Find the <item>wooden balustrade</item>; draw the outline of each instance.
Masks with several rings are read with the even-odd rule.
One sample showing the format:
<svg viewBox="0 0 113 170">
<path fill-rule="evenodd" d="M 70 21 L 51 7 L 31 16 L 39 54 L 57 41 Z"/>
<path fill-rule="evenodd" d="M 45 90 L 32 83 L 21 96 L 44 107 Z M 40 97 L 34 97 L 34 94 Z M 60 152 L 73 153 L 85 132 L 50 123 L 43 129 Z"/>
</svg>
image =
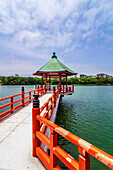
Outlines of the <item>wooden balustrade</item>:
<svg viewBox="0 0 113 170">
<path fill-rule="evenodd" d="M 58 96 L 60 93 L 60 89 L 59 87 L 55 93 L 55 90 L 54 90 L 52 98 L 48 99 L 48 101 L 41 107 L 37 104 L 38 107 L 37 108 L 33 107 L 39 102 L 37 95 L 35 96 L 35 100 L 34 99 L 35 105 L 33 103 L 32 118 L 33 117 L 32 121 L 33 127 L 33 135 L 32 133 L 33 139 L 33 156 L 38 157 L 47 169 L 47 170 L 60 169 L 62 169 L 58 166 L 57 161 L 58 157 L 69 169 L 74 170 L 90 170 L 90 155 L 110 168 L 113 169 L 113 156 L 112 156 L 101 150 L 89 143 L 79 137 L 75 135 L 55 124 L 51 122 L 44 116 L 45 117 L 40 116 L 40 109 L 42 112 L 45 107 L 47 115 L 49 111 L 49 104 L 50 100 L 53 106 L 54 106 L 51 111 L 53 111 L 53 109 L 57 100 Z M 79 161 L 78 161 L 73 158 L 59 146 L 58 145 L 58 135 L 60 135 L 78 147 L 79 153 Z M 49 138 L 45 135 L 45 131 L 39 130 L 41 129 L 41 125 L 45 125 L 45 127 L 49 127 L 51 133 Z M 50 150 L 50 157 L 41 147 L 41 143 L 44 143 Z M 68 89 L 72 91 L 74 90 L 72 86 L 71 90 L 69 87 Z M 65 89 L 61 90 L 64 91 L 64 90 Z"/>
<path fill-rule="evenodd" d="M 53 94 L 43 105 L 40 109 L 40 113 L 42 113 L 42 110 L 43 112 L 45 108 L 45 112 L 43 113 L 43 117 L 48 119 L 49 121 L 52 115 L 53 109 L 55 108 L 58 97 L 60 93 L 60 87 L 56 89 L 58 90 L 55 91 L 55 86 L 53 89 Z M 45 133 L 47 126 L 45 124 L 41 123 L 41 132 Z"/>
<path fill-rule="evenodd" d="M 61 88 L 61 94 L 72 93 L 74 93 L 74 84 L 73 86 L 69 86 L 69 88 L 67 85 L 67 87 L 63 85 Z"/>
<path fill-rule="evenodd" d="M 45 94 L 45 88 L 39 87 L 38 85 L 38 88 L 34 89 L 36 90 L 32 90 L 27 92 L 24 91 L 24 87 L 22 87 L 22 93 L 6 97 L 0 99 L 0 101 L 4 101 L 7 103 L 1 106 L 0 105 L 0 109 L 6 109 L 6 111 L 4 111 L 4 112 L 0 114 L 0 119 L 1 119 L 8 115 L 14 111 L 20 108 L 21 107 L 23 107 L 27 104 L 33 100 L 33 94 L 38 93 L 40 97 L 41 96 Z M 16 97 L 18 97 L 21 99 L 17 99 L 16 101 Z M 8 103 L 7 99 L 8 100 L 9 98 L 10 102 Z M 10 106 L 10 109 L 6 107 Z M 16 104 L 16 106 L 13 105 Z"/>
</svg>

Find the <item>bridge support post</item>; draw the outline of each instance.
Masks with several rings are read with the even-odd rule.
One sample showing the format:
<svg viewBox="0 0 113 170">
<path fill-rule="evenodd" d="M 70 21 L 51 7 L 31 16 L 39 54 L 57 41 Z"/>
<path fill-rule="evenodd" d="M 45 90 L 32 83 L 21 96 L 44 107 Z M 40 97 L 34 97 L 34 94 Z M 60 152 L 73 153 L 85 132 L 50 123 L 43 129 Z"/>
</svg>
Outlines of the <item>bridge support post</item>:
<svg viewBox="0 0 113 170">
<path fill-rule="evenodd" d="M 14 107 L 14 100 L 12 96 L 11 99 L 11 107 L 13 113 Z"/>
<path fill-rule="evenodd" d="M 56 89 L 57 88 L 53 87 L 53 95 L 54 107 L 56 107 L 56 98 L 55 93 Z"/>
<path fill-rule="evenodd" d="M 36 136 L 36 131 L 40 131 L 40 120 L 39 122 L 36 118 L 37 115 L 40 115 L 40 106 L 39 108 L 40 103 L 38 98 L 39 96 L 40 95 L 36 94 L 32 96 L 34 97 L 34 98 L 33 102 L 32 115 L 32 142 L 33 146 L 31 147 L 33 147 L 32 154 L 35 158 L 36 156 L 36 147 L 40 146 L 40 141 Z"/>
<path fill-rule="evenodd" d="M 23 108 L 25 105 L 25 96 L 24 91 L 24 87 L 22 87 L 22 102 L 23 106 L 22 104 Z"/>
<path fill-rule="evenodd" d="M 90 156 L 88 154 L 83 148 L 79 147 L 79 154 L 80 152 L 79 159 L 79 170 L 90 170 Z"/>
<path fill-rule="evenodd" d="M 57 165 L 57 158 L 53 152 L 53 146 L 54 148 L 57 144 L 58 139 L 57 135 L 56 131 L 55 133 L 52 129 L 49 130 L 51 131 L 50 138 L 50 170 L 54 170 L 52 169 L 55 168 Z"/>
</svg>

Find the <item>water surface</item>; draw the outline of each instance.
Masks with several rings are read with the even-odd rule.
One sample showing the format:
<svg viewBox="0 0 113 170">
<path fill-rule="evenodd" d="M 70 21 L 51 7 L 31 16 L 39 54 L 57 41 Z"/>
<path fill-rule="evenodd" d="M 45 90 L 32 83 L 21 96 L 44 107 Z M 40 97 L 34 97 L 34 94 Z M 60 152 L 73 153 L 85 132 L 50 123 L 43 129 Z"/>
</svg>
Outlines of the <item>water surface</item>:
<svg viewBox="0 0 113 170">
<path fill-rule="evenodd" d="M 8 86 L 10 85 L 4 86 L 6 85 L 0 85 L 0 98 L 11 96 L 16 94 L 20 94 L 22 90 L 22 86 L 24 86 L 24 91 L 26 92 L 32 90 L 36 89 L 35 88 L 35 86 L 33 85 L 16 85 Z M 0 101 L 0 106 L 11 102 L 11 99 L 7 99 L 7 100 Z M 5 111 L 9 110 L 11 107 L 12 106 L 9 106 L 3 109 L 0 109 L 0 114 L 4 112 Z M 21 95 L 16 97 L 15 96 L 14 101 L 21 98 Z M 15 103 L 14 106 L 19 105 L 17 104 L 21 104 L 21 102 L 17 102 L 19 103 Z"/>
<path fill-rule="evenodd" d="M 113 86 L 75 86 L 75 93 L 71 96 L 66 95 L 63 98 L 62 102 L 59 107 L 57 117 L 56 124 L 64 128 L 85 140 L 99 148 L 112 155 L 113 155 Z M 73 157 L 78 160 L 78 148 L 62 137 L 60 135 L 59 138 L 58 144 Z M 21 93 L 21 90 L 22 86 L 0 86 L 0 98 L 16 94 Z M 109 169 L 104 165 L 100 163 L 95 159 L 91 157 L 91 170 L 105 170 Z M 23 86 L 25 87 L 25 91 L 27 91 L 35 89 L 35 86 Z M 62 164 L 59 160 L 59 165 L 60 165 L 62 169 L 68 169 Z M 2 101 L 0 105 L 5 103 Z"/>
<path fill-rule="evenodd" d="M 56 124 L 64 128 L 85 140 L 99 148 L 112 155 L 113 155 L 113 86 L 75 86 L 75 93 L 71 96 L 65 95 L 59 108 L 57 116 Z M 76 147 L 62 137 L 59 136 L 59 145 L 63 148 L 72 156 L 77 159 L 78 159 L 78 152 L 77 147 Z M 91 158 L 91 169 L 94 170 L 106 170 L 110 168 L 108 168 L 97 161 L 93 158 Z M 62 169 L 66 169 L 64 165 L 60 163 L 60 165 Z"/>
</svg>

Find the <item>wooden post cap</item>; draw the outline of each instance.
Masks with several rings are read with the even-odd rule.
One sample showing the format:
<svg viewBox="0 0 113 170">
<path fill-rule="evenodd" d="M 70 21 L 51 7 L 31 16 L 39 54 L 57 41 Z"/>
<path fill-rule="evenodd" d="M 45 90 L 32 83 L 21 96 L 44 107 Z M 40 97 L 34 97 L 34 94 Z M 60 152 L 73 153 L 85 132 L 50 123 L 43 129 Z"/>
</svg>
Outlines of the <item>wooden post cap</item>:
<svg viewBox="0 0 113 170">
<path fill-rule="evenodd" d="M 33 97 L 34 97 L 33 104 L 33 108 L 39 108 L 40 102 L 38 98 L 39 98 L 39 95 L 38 94 L 34 94 Z"/>
</svg>

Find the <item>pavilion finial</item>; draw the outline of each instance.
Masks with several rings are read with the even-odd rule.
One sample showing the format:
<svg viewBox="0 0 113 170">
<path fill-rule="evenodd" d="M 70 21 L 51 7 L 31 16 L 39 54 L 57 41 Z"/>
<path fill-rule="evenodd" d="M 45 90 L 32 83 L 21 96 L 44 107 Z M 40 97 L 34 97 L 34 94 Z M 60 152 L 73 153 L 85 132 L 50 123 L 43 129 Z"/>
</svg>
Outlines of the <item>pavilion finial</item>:
<svg viewBox="0 0 113 170">
<path fill-rule="evenodd" d="M 57 56 L 55 54 L 57 53 L 53 52 L 52 58 L 57 58 Z"/>
</svg>

